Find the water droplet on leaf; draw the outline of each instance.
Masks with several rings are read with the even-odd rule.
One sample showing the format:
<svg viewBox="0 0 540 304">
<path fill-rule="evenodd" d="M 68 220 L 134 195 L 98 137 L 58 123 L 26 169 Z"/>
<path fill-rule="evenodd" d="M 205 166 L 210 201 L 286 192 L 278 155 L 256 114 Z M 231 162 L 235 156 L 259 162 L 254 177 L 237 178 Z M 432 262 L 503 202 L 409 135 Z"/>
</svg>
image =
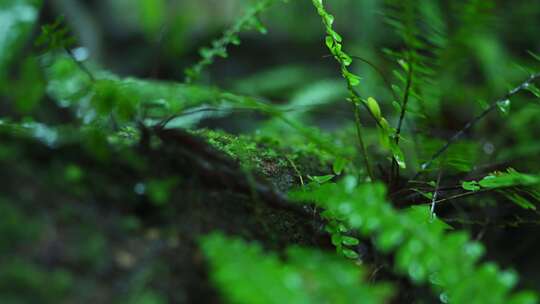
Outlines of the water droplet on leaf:
<svg viewBox="0 0 540 304">
<path fill-rule="evenodd" d="M 508 114 L 508 111 L 509 113 L 511 103 L 509 99 L 507 99 L 497 102 L 497 105 L 502 114 Z"/>
</svg>

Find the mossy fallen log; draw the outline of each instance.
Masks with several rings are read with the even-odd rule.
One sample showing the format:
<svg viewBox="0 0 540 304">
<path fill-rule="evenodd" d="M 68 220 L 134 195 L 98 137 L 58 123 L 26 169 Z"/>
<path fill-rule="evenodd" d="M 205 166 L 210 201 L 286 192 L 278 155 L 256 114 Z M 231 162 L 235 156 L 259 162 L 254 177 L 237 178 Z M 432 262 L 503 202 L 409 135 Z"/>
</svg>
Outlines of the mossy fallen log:
<svg viewBox="0 0 540 304">
<path fill-rule="evenodd" d="M 299 175 L 320 174 L 320 161 L 313 155 L 301 154 L 264 142 L 213 131 L 190 132 L 147 128 L 111 135 L 92 129 L 39 130 L 36 126 L 29 127 L 2 124 L 0 128 L 0 178 L 3 188 L 0 194 L 0 293 L 3 303 L 210 303 L 222 302 L 207 278 L 205 262 L 198 248 L 198 237 L 216 230 L 258 240 L 269 249 L 278 250 L 292 243 L 321 247 L 329 246 L 322 230 L 320 219 L 308 208 L 292 204 L 286 200 L 282 192 L 299 183 Z M 234 145 L 250 145 L 249 152 L 234 157 Z"/>
</svg>

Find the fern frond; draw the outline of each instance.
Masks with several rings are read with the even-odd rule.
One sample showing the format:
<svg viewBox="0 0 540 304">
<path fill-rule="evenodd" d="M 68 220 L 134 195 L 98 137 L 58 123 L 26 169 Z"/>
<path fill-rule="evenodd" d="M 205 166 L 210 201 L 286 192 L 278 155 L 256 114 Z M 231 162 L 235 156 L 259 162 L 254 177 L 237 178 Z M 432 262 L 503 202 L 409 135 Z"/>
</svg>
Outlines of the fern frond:
<svg viewBox="0 0 540 304">
<path fill-rule="evenodd" d="M 368 284 L 361 281 L 365 276 L 363 269 L 352 265 L 345 260 L 333 255 L 314 250 L 295 247 L 287 248 L 287 261 L 281 261 L 274 253 L 264 253 L 259 244 L 249 244 L 237 238 L 227 237 L 216 233 L 202 238 L 201 247 L 213 270 L 211 274 L 212 278 L 225 297 L 232 303 L 257 303 L 261 304 L 302 303 L 352 303 L 359 302 L 371 304 L 382 303 L 387 303 L 391 290 L 387 284 Z"/>
<path fill-rule="evenodd" d="M 395 265 L 397 272 L 408 275 L 413 282 L 420 283 L 430 282 L 433 290 L 450 303 L 502 304 L 507 303 L 537 303 L 535 293 L 523 292 L 512 294 L 511 289 L 517 284 L 517 275 L 512 271 L 502 271 L 493 263 L 478 264 L 478 262 L 484 252 L 483 246 L 477 242 L 471 241 L 465 232 L 447 232 L 448 225 L 432 216 L 428 207 L 415 207 L 402 211 L 395 210 L 385 199 L 386 191 L 384 186 L 376 183 L 366 184 L 357 184 L 357 178 L 349 176 L 336 184 L 329 183 L 308 189 L 302 189 L 291 193 L 290 197 L 296 200 L 314 202 L 319 206 L 335 214 L 336 219 L 341 219 L 354 230 L 366 236 L 372 237 L 378 250 L 388 253 L 395 252 Z"/>
<path fill-rule="evenodd" d="M 197 80 L 205 67 L 212 64 L 216 57 L 226 58 L 228 56 L 227 49 L 230 44 L 239 45 L 240 43 L 239 33 L 246 30 L 255 29 L 262 34 L 266 34 L 267 30 L 258 18 L 258 16 L 278 0 L 260 0 L 247 10 L 230 28 L 225 31 L 221 37 L 213 41 L 212 42 L 210 47 L 202 47 L 199 51 L 201 58 L 196 64 L 185 70 L 185 82 L 190 83 Z"/>
<path fill-rule="evenodd" d="M 386 4 L 385 17 L 386 22 L 393 27 L 397 35 L 402 40 L 403 48 L 396 50 L 384 49 L 385 53 L 399 63 L 400 69 L 394 71 L 397 83 L 394 87 L 397 95 L 403 98 L 394 102 L 399 105 L 400 113 L 412 115 L 416 120 L 429 117 L 437 108 L 438 103 L 437 76 L 440 65 L 441 53 L 447 45 L 446 27 L 441 15 L 439 5 L 434 1 L 425 2 L 413 0 L 400 1 L 388 0 Z M 397 131 L 401 131 L 400 127 L 405 116 L 400 114 Z M 395 135 L 399 137 L 399 132 Z"/>
<path fill-rule="evenodd" d="M 512 202 L 525 209 L 536 209 L 536 205 L 530 199 L 540 203 L 540 176 L 521 173 L 509 167 L 506 172 L 494 172 L 477 181 L 468 181 L 462 183 L 462 187 L 466 190 L 475 192 L 484 189 L 495 190 L 501 193 Z"/>
</svg>

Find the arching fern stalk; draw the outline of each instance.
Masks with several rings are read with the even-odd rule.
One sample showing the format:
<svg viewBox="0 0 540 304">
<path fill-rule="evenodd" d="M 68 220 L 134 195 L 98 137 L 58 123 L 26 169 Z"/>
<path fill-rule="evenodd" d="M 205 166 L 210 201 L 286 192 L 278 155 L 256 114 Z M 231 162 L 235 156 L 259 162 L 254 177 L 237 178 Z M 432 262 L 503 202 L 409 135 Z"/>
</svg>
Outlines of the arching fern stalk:
<svg viewBox="0 0 540 304">
<path fill-rule="evenodd" d="M 355 89 L 360 83 L 360 77 L 348 70 L 353 61 L 351 57 L 343 49 L 342 37 L 333 29 L 334 17 L 326 11 L 322 0 L 311 0 L 321 18 L 326 30 L 326 34 L 325 41 L 326 45 L 337 62 L 339 63 L 341 74 L 346 81 L 349 94 L 349 100 L 352 104 L 354 113 L 358 139 L 365 163 L 366 170 L 371 180 L 375 179 L 369 160 L 367 151 L 362 134 L 362 125 L 360 119 L 359 106 L 363 106 L 376 123 L 379 131 L 382 145 L 390 150 L 394 158 L 399 165 L 404 168 L 405 166 L 404 156 L 398 145 L 390 138 L 394 131 L 389 125 L 387 121 L 382 115 L 379 105 L 374 98 L 370 98 L 363 100 Z"/>
<path fill-rule="evenodd" d="M 393 60 L 398 63 L 398 69 L 393 71 L 397 82 L 391 86 L 399 99 L 393 102 L 399 113 L 398 121 L 394 137 L 395 143 L 399 144 L 407 116 L 409 126 L 414 127 L 424 122 L 438 108 L 440 92 L 436 82 L 439 76 L 441 64 L 441 55 L 447 44 L 447 32 L 445 24 L 441 16 L 438 2 L 428 2 L 424 3 L 414 0 L 399 1 L 387 0 L 385 3 L 384 20 L 391 26 L 403 45 L 403 50 L 382 49 Z M 395 160 L 392 163 L 390 184 L 394 187 L 393 181 L 399 178 L 399 169 Z"/>
</svg>

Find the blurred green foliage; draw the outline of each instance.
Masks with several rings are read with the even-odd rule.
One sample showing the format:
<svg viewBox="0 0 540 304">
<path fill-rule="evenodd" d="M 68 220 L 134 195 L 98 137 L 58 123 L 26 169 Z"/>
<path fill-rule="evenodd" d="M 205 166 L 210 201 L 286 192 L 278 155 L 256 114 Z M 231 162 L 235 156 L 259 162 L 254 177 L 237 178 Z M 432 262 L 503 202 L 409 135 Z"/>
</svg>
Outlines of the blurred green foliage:
<svg viewBox="0 0 540 304">
<path fill-rule="evenodd" d="M 423 285 L 430 285 L 432 295 L 419 295 L 418 302 L 437 299 L 443 303 L 536 304 L 536 292 L 513 291 L 513 287 L 538 287 L 538 273 L 525 275 L 523 286 L 519 285 L 517 272 L 480 259 L 501 257 L 514 247 L 513 240 L 505 240 L 501 253 L 472 240 L 471 233 L 506 236 L 504 229 L 479 232 L 467 225 L 451 227 L 444 215 L 457 216 L 459 223 L 503 220 L 502 226 L 529 221 L 535 225 L 525 235 L 536 245 L 540 196 L 538 122 L 540 94 L 538 87 L 540 4 L 529 1 L 447 1 L 393 0 L 279 1 L 275 0 L 185 1 L 146 0 L 132 1 L 63 1 L 5 0 L 0 3 L 0 134 L 7 139 L 0 147 L 0 163 L 9 185 L 9 172 L 33 172 L 37 164 L 51 161 L 50 172 L 34 172 L 40 181 L 21 179 L 21 191 L 0 193 L 0 275 L 0 303 L 56 303 L 70 300 L 95 287 L 113 258 L 129 269 L 137 258 L 115 247 L 117 241 L 140 242 L 143 232 L 181 204 L 177 189 L 202 182 L 185 172 L 152 174 L 132 183 L 134 172 L 153 170 L 158 160 L 142 161 L 137 153 L 161 150 L 175 156 L 161 161 L 174 168 L 187 152 L 148 133 L 184 127 L 239 165 L 237 169 L 249 180 L 252 194 L 235 196 L 235 200 L 248 200 L 255 210 L 253 222 L 260 222 L 262 200 L 257 195 L 256 173 L 272 179 L 275 187 L 284 192 L 297 185 L 289 194 L 310 215 L 304 226 L 319 224 L 322 236 L 337 252 L 288 244 L 279 252 L 217 232 L 196 240 L 197 235 L 185 236 L 185 244 L 202 249 L 204 261 L 193 251 L 183 264 L 208 263 L 210 277 L 223 301 L 234 303 L 386 303 Z M 167 271 L 148 254 L 119 286 L 122 292 L 102 291 L 109 302 L 147 304 L 179 302 L 187 291 L 151 281 Z M 49 209 L 50 199 L 70 203 L 82 198 L 108 204 L 118 222 L 109 225 L 122 227 L 110 236 L 89 210 L 67 203 L 58 210 Z M 44 152 L 72 145 L 91 156 L 92 165 L 71 155 L 58 164 Z M 77 224 L 63 231 L 61 262 L 49 262 L 47 252 L 57 250 L 51 236 L 64 221 Z M 203 148 L 191 160 L 212 173 L 226 176 L 212 165 L 222 159 Z M 207 214 L 230 217 L 199 197 L 196 202 L 210 209 L 193 215 L 205 223 L 191 229 L 209 232 Z M 515 256 L 497 263 L 507 266 L 519 265 L 522 272 L 534 267 L 533 254 L 528 251 L 523 265 Z M 65 190 L 57 197 L 36 197 L 31 184 Z M 101 165 L 111 180 L 102 181 L 84 168 Z M 108 163 L 116 153 L 132 172 L 121 172 Z M 94 187 L 104 187 L 116 201 L 102 202 Z M 376 259 L 367 259 L 361 249 L 372 245 Z M 34 150 L 23 144 L 10 144 L 14 139 L 33 140 Z M 176 224 L 164 223 L 165 231 L 174 236 Z M 159 239 L 159 233 L 149 228 L 147 240 Z M 150 204 L 124 204 L 146 198 Z M 377 278 L 379 268 L 391 273 Z M 274 222 L 291 221 L 285 215 Z M 144 243 L 136 249 L 153 247 Z"/>
<path fill-rule="evenodd" d="M 361 299 L 362 303 L 384 303 L 389 296 L 391 290 L 388 285 L 374 285 L 360 282 L 360 278 L 364 276 L 360 268 L 352 265 L 340 258 L 323 252 L 295 247 L 287 249 L 287 262 L 282 262 L 276 255 L 263 253 L 262 248 L 257 244 L 247 244 L 239 239 L 226 237 L 220 234 L 212 234 L 202 239 L 201 246 L 213 269 L 212 277 L 228 300 L 233 303 L 345 303 L 356 302 Z"/>
<path fill-rule="evenodd" d="M 323 185 L 307 189 L 298 190 L 290 194 L 294 199 L 315 202 L 332 214 L 332 218 L 339 220 L 344 224 L 364 235 L 372 236 L 378 249 L 384 252 L 396 250 L 395 266 L 398 271 L 406 274 L 416 283 L 429 281 L 436 292 L 441 292 L 449 303 L 535 303 L 536 296 L 532 293 L 509 296 L 507 291 L 516 285 L 516 273 L 499 271 L 496 265 L 490 263 L 479 266 L 475 265 L 485 250 L 479 243 L 471 242 L 464 232 L 445 233 L 449 226 L 431 215 L 428 208 L 418 206 L 398 213 L 385 200 L 384 186 L 376 184 L 364 184 L 358 185 L 355 177 L 346 176 L 341 183 Z"/>
</svg>

